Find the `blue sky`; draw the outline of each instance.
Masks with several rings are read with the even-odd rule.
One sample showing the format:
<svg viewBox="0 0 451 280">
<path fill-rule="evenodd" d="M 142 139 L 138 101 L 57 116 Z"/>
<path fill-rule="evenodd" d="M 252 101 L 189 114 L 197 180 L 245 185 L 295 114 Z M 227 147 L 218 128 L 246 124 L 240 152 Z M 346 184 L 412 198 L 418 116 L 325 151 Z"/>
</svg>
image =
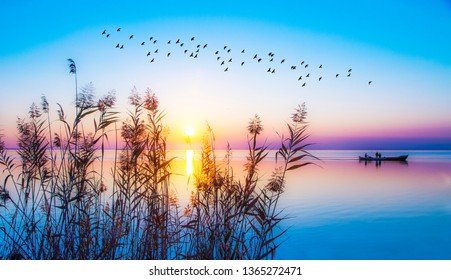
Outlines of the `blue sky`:
<svg viewBox="0 0 451 280">
<path fill-rule="evenodd" d="M 236 139 L 245 137 L 246 122 L 256 112 L 262 117 L 269 137 L 279 130 L 296 105 L 305 101 L 308 107 L 312 133 L 323 146 L 352 148 L 345 144 L 351 137 L 370 147 L 380 136 L 390 139 L 406 138 L 406 144 L 431 138 L 429 147 L 433 148 L 451 138 L 451 114 L 448 109 L 451 103 L 451 1 L 245 1 L 195 1 L 110 1 L 103 3 L 88 1 L 65 2 L 57 1 L 17 1 L 5 0 L 0 5 L 1 42 L 0 47 L 0 95 L 3 99 L 0 126 L 7 134 L 12 134 L 16 117 L 25 114 L 30 103 L 39 100 L 41 94 L 46 94 L 51 102 L 71 106 L 72 77 L 68 76 L 66 59 L 70 57 L 77 62 L 80 83 L 94 82 L 100 96 L 113 88 L 117 90 L 119 103 L 124 106 L 130 89 L 135 86 L 142 92 L 147 86 L 156 91 L 168 115 L 168 124 L 173 127 L 174 137 L 188 125 L 200 130 L 207 120 L 216 131 L 219 139 L 239 143 Z M 136 40 L 154 35 L 162 40 L 196 37 L 199 42 L 209 43 L 211 50 L 226 44 L 235 50 L 243 48 L 262 56 L 273 49 L 278 59 L 284 58 L 293 65 L 304 59 L 314 66 L 324 64 L 324 72 L 312 69 L 312 77 L 325 76 L 321 83 L 309 83 L 301 89 L 294 74 L 277 66 L 277 74 L 270 78 L 248 58 L 246 70 L 231 67 L 229 73 L 224 73 L 206 56 L 194 64 L 179 54 L 173 54 L 174 60 L 159 60 L 158 64 L 150 65 L 136 43 L 119 54 L 113 46 L 119 41 L 130 43 L 124 38 L 134 33 Z M 347 68 L 353 68 L 353 80 L 334 79 L 336 73 L 346 73 Z M 111 32 L 111 43 L 100 36 L 104 28 Z M 237 125 L 244 128 L 242 134 L 236 132 Z M 122 34 L 112 32 L 118 27 L 122 27 Z M 368 80 L 373 80 L 373 85 L 367 86 Z M 265 67 L 276 67 L 266 62 Z"/>
</svg>

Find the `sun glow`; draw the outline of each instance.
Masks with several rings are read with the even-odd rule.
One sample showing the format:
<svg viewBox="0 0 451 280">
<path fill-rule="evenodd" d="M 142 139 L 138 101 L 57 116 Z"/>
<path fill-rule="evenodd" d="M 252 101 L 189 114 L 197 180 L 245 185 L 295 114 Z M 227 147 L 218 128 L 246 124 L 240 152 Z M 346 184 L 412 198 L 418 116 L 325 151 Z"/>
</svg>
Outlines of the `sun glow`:
<svg viewBox="0 0 451 280">
<path fill-rule="evenodd" d="M 185 130 L 185 135 L 189 137 L 195 136 L 194 135 L 195 131 L 194 130 L 192 127 L 187 127 Z"/>
</svg>

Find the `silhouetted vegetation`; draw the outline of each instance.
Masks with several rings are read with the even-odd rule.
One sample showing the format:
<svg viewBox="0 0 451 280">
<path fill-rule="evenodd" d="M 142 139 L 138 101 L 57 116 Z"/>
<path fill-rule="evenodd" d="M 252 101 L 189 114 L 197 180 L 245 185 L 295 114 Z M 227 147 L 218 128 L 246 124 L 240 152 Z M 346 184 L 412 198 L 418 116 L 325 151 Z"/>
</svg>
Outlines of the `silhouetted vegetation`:
<svg viewBox="0 0 451 280">
<path fill-rule="evenodd" d="M 315 157 L 306 151 L 306 110 L 304 105 L 298 107 L 287 125 L 288 136 L 280 135 L 281 143 L 276 155 L 276 167 L 271 177 L 264 182 L 259 173 L 259 165 L 269 153 L 268 145 L 258 139 L 263 127 L 257 114 L 248 124 L 248 151 L 244 179 L 236 176 L 230 162 L 233 154 L 229 146 L 225 160 L 217 160 L 214 133 L 208 126 L 203 141 L 200 163 L 193 177 L 194 190 L 187 205 L 181 205 L 171 185 L 171 164 L 174 158 L 168 158 L 167 143 L 167 130 L 164 125 L 164 113 L 160 111 L 158 99 L 150 89 L 142 97 L 134 88 L 129 98 L 131 109 L 119 129 L 118 113 L 114 110 L 115 98 L 114 91 L 95 101 L 93 84 L 88 84 L 77 93 L 76 116 L 71 123 L 59 104 L 57 121 L 51 120 L 49 104 L 44 96 L 40 105 L 32 104 L 28 116 L 17 121 L 18 139 L 17 157 L 8 152 L 0 134 L 0 163 L 3 167 L 0 191 L 11 198 L 0 204 L 0 258 L 9 259 L 272 259 L 286 230 L 279 225 L 286 218 L 277 204 L 284 191 L 286 173 L 306 165 Z M 116 145 L 113 168 L 106 170 L 106 142 Z M 120 141 L 124 147 L 117 147 Z"/>
</svg>

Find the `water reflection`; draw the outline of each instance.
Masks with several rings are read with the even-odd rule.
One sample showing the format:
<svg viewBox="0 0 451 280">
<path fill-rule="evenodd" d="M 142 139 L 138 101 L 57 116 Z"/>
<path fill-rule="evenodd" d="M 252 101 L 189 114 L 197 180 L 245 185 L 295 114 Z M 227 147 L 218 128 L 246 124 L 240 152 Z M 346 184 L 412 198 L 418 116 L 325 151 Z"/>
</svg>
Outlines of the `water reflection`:
<svg viewBox="0 0 451 280">
<path fill-rule="evenodd" d="M 186 174 L 187 176 L 191 176 L 193 173 L 193 165 L 194 151 L 192 149 L 188 149 L 187 151 L 186 149 Z"/>
</svg>

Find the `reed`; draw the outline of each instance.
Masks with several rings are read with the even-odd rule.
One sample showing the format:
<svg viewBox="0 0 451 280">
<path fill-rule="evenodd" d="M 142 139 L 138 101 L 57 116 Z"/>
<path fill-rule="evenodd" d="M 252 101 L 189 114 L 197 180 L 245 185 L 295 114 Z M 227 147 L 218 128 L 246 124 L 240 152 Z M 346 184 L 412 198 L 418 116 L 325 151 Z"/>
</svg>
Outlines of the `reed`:
<svg viewBox="0 0 451 280">
<path fill-rule="evenodd" d="M 231 164 L 233 153 L 229 146 L 225 159 L 217 159 L 214 133 L 208 125 L 204 136 L 200 163 L 193 177 L 194 190 L 188 204 L 182 208 L 171 183 L 173 158 L 168 158 L 167 143 L 167 128 L 164 124 L 165 113 L 159 110 L 159 100 L 149 88 L 142 97 L 134 87 L 129 98 L 130 107 L 126 119 L 122 121 L 119 137 L 118 125 L 119 116 L 114 108 L 115 96 L 113 91 L 96 101 L 93 84 L 88 84 L 77 91 L 76 114 L 71 123 L 58 103 L 56 120 L 52 120 L 49 103 L 42 97 L 41 106 L 32 103 L 27 117 L 17 120 L 18 138 L 17 158 L 9 153 L 0 134 L 0 164 L 3 168 L 0 191 L 11 194 L 10 200 L 0 204 L 0 258 L 5 259 L 267 259 L 273 259 L 287 229 L 281 228 L 281 223 L 286 217 L 277 204 L 284 191 L 286 173 L 309 164 L 316 158 L 308 152 L 306 113 L 305 104 L 298 107 L 287 125 L 288 136 L 281 135 L 280 149 L 276 153 L 276 167 L 268 180 L 259 175 L 259 166 L 269 153 L 269 145 L 259 139 L 263 126 L 257 114 L 250 120 L 248 128 L 248 153 L 243 177 L 236 176 Z M 116 148 L 114 167 L 105 171 L 105 146 L 113 141 Z M 111 188 L 111 196 L 106 196 L 107 188 Z M 117 148 L 120 141 L 124 147 Z"/>
</svg>

